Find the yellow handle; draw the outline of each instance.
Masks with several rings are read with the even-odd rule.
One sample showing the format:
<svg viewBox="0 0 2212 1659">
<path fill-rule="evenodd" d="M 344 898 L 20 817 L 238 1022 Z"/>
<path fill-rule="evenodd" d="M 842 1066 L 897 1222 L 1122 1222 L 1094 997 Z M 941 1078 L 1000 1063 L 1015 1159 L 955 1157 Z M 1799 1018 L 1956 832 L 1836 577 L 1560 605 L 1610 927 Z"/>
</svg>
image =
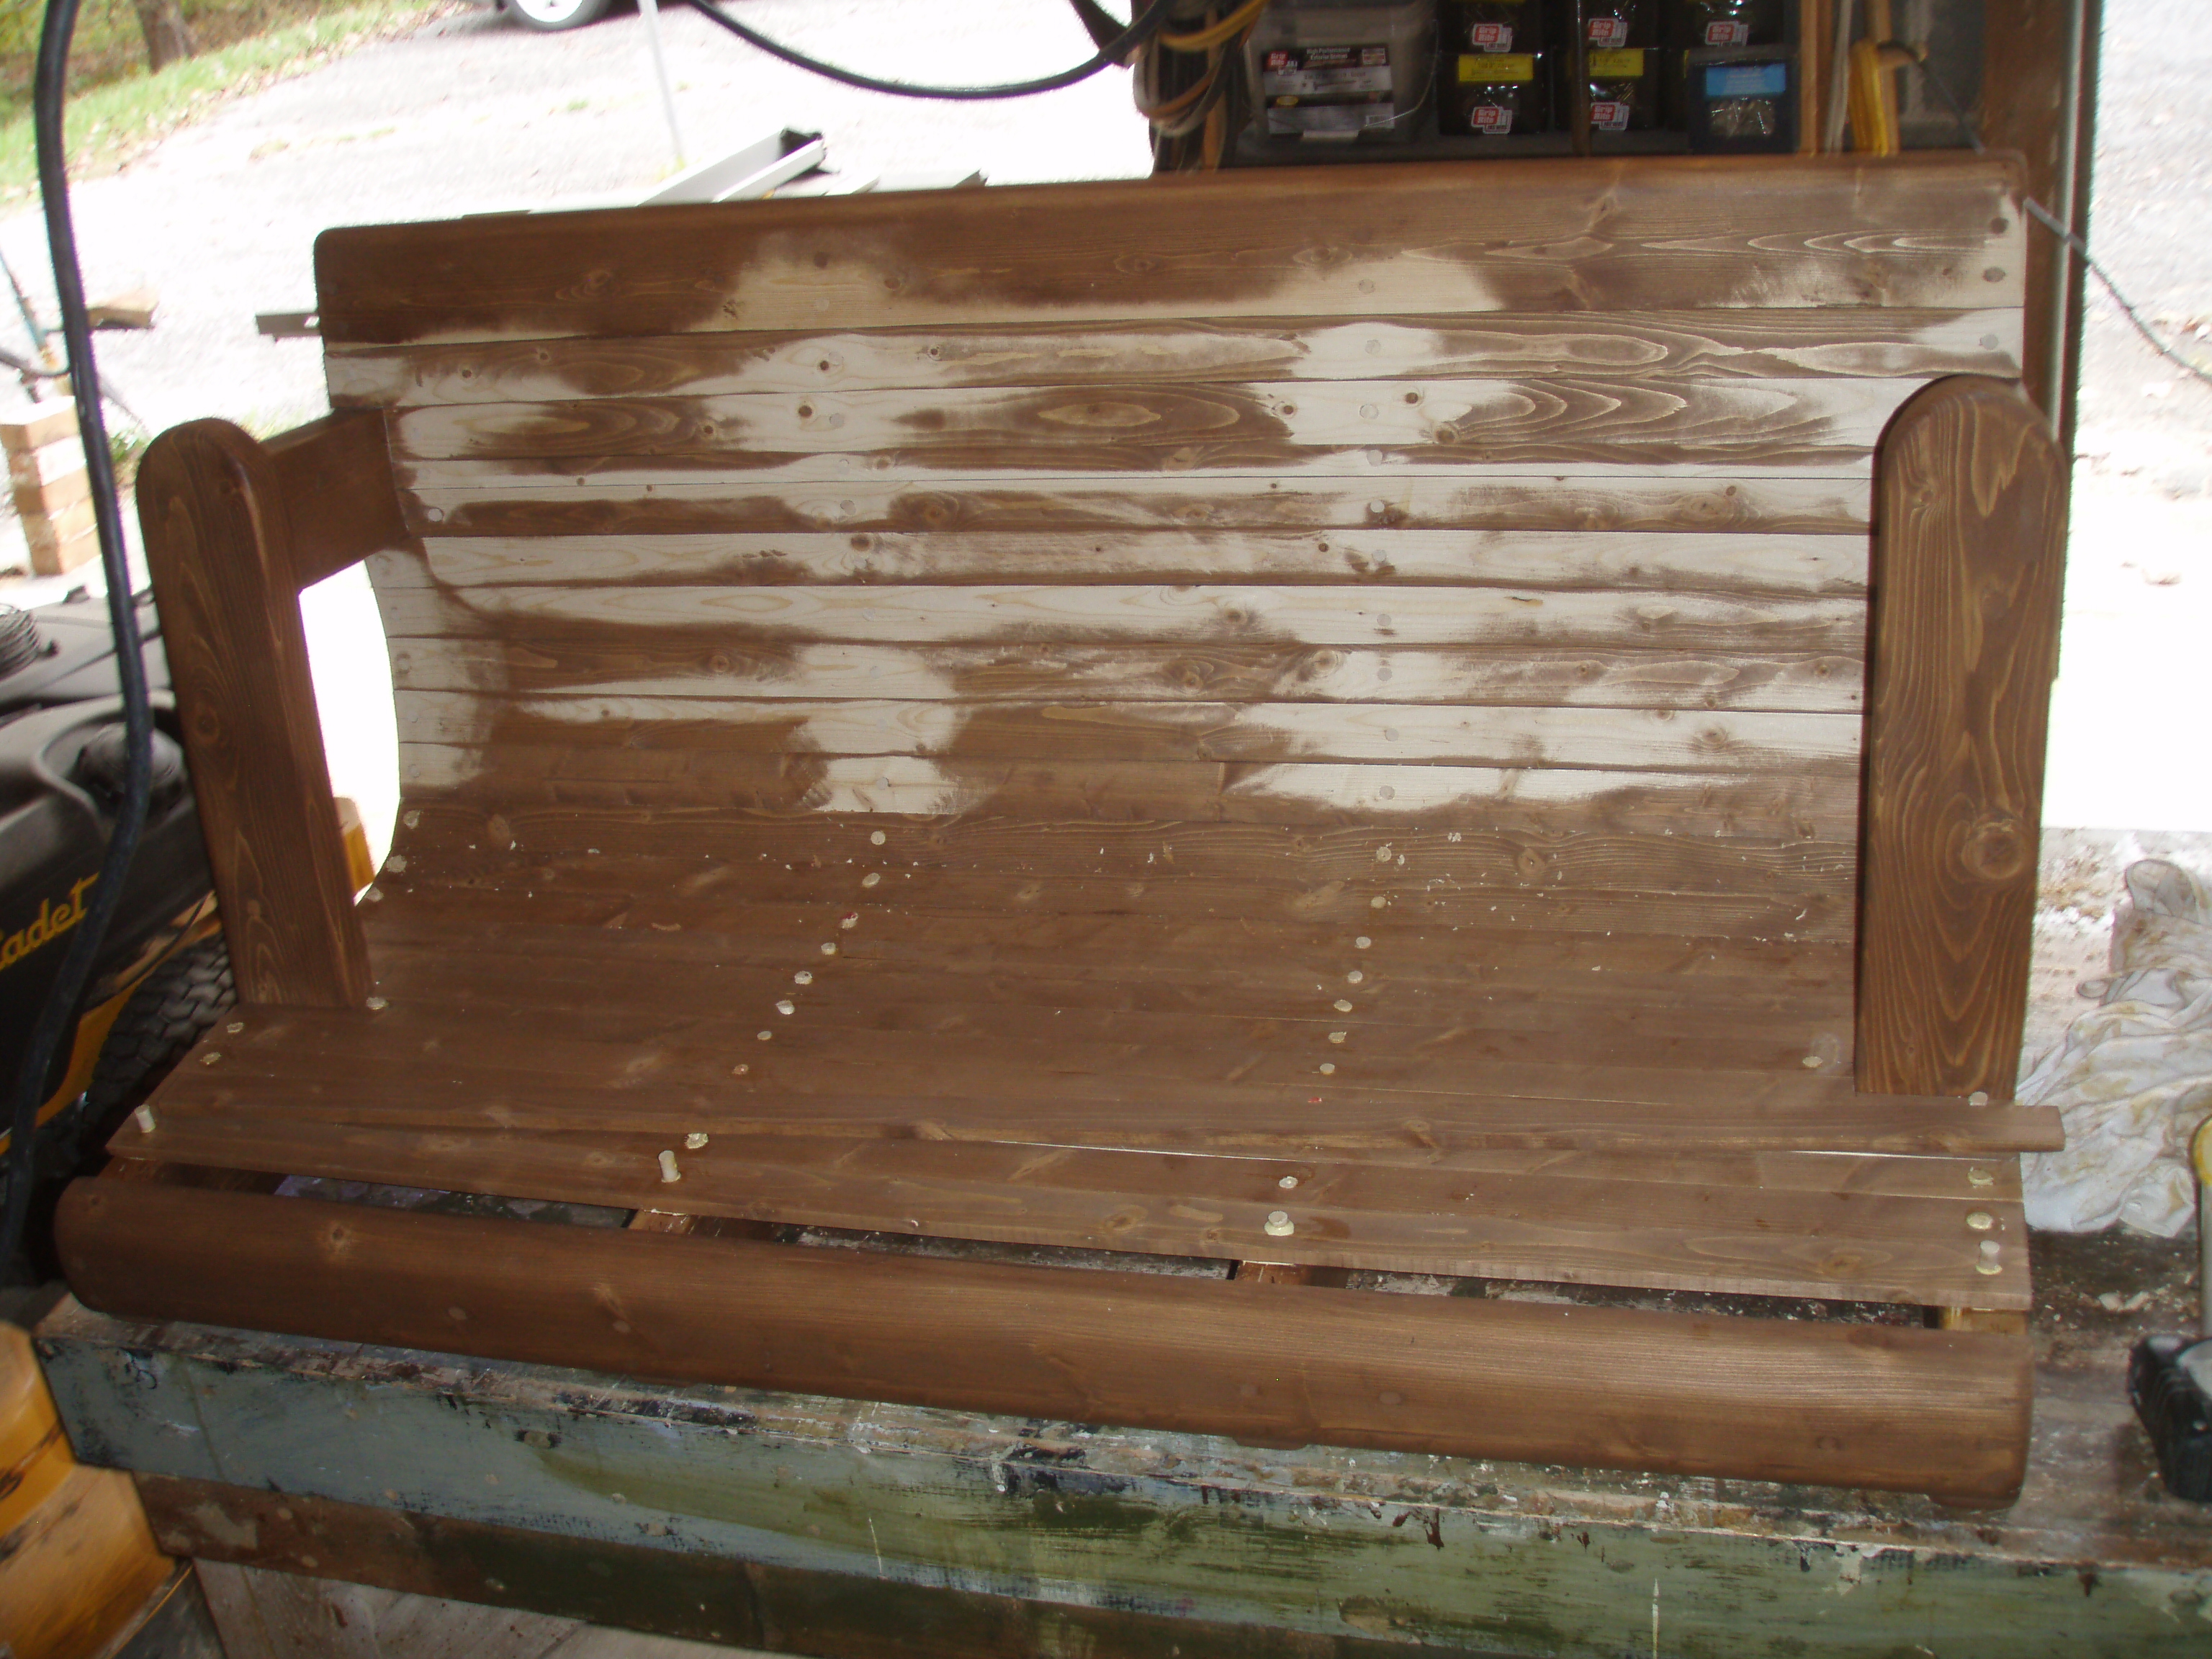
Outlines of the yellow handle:
<svg viewBox="0 0 2212 1659">
<path fill-rule="evenodd" d="M 1895 89 L 1884 61 L 1881 46 L 1872 40 L 1855 41 L 1850 50 L 1847 106 L 1855 151 L 1881 155 L 1896 155 L 1899 149 Z"/>
</svg>

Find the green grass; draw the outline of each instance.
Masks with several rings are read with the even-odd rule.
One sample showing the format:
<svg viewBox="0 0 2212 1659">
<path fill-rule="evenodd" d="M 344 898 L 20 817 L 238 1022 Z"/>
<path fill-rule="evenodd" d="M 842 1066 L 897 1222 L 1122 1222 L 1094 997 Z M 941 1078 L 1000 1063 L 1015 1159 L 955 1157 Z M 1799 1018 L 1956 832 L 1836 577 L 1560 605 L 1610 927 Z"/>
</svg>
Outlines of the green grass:
<svg viewBox="0 0 2212 1659">
<path fill-rule="evenodd" d="M 112 169 L 229 95 L 258 88 L 368 41 L 395 33 L 446 8 L 441 0 L 361 0 L 325 9 L 298 0 L 267 0 L 254 5 L 185 5 L 186 16 L 204 48 L 229 34 L 235 37 L 152 76 L 145 72 L 135 15 L 121 0 L 94 0 L 85 7 L 72 57 L 72 91 L 67 112 L 67 139 L 73 179 Z M 29 59 L 21 48 L 27 14 L 33 47 L 39 8 L 32 0 L 0 1 L 0 203 L 18 199 L 35 192 L 35 156 L 29 102 Z"/>
</svg>

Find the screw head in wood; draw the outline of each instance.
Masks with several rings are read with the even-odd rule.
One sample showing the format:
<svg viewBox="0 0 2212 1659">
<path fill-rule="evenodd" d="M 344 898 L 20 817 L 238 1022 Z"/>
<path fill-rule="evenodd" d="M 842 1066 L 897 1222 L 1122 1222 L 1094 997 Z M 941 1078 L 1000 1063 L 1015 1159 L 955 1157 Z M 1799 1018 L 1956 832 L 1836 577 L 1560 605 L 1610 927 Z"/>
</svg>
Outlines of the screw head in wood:
<svg viewBox="0 0 2212 1659">
<path fill-rule="evenodd" d="M 834 957 L 837 952 L 837 945 L 833 940 L 821 945 L 819 952 L 825 957 Z"/>
<path fill-rule="evenodd" d="M 1356 985 L 1363 982 L 1365 976 L 1363 970 L 1355 969 L 1347 973 L 1346 977 L 1348 983 Z"/>
<path fill-rule="evenodd" d="M 795 1004 L 791 999 L 781 999 L 775 1004 L 776 1011 L 781 1015 L 787 1017 L 795 1014 Z"/>
<path fill-rule="evenodd" d="M 1968 1103 L 1971 1106 L 1978 1108 L 1985 1107 L 1990 1103 L 1990 1097 L 1986 1091 L 1975 1091 L 1968 1096 Z"/>
<path fill-rule="evenodd" d="M 1979 1168 L 1969 1170 L 1967 1178 L 1971 1185 L 1977 1188 L 1986 1188 L 1994 1184 L 1995 1177 L 1991 1172 Z"/>
<path fill-rule="evenodd" d="M 1340 1044 L 1346 1041 L 1349 1033 L 1346 1031 L 1340 1030 L 1329 1032 L 1328 1040 L 1334 1044 Z"/>
<path fill-rule="evenodd" d="M 1280 1237 L 1292 1235 L 1296 1228 L 1286 1212 L 1276 1211 L 1270 1213 L 1264 1225 L 1264 1231 L 1268 1236 Z"/>
<path fill-rule="evenodd" d="M 1334 1075 L 1336 1068 L 1334 1063 L 1323 1061 L 1318 1067 L 1319 1073 L 1326 1076 Z"/>
<path fill-rule="evenodd" d="M 246 1029 L 245 1022 L 241 1020 L 234 1020 L 227 1024 L 225 1027 L 226 1034 L 237 1035 L 243 1033 Z"/>
<path fill-rule="evenodd" d="M 887 844 L 887 835 L 883 830 L 877 830 L 871 833 L 870 839 L 872 844 L 879 847 Z"/>
<path fill-rule="evenodd" d="M 1293 1189 L 1299 1184 L 1299 1178 L 1294 1175 L 1285 1175 L 1278 1181 L 1279 1187 L 1284 1189 Z"/>
<path fill-rule="evenodd" d="M 1353 941 L 1355 949 L 1364 951 L 1371 947 L 1372 940 L 1369 936 L 1357 936 Z"/>
<path fill-rule="evenodd" d="M 217 1051 L 210 1051 L 200 1057 L 199 1063 L 204 1066 L 212 1066 L 220 1062 L 222 1055 Z"/>
<path fill-rule="evenodd" d="M 1986 1276 L 1995 1276 L 2002 1272 L 2001 1266 L 1996 1261 L 1984 1260 L 1975 1262 L 1975 1267 L 1978 1273 Z"/>
<path fill-rule="evenodd" d="M 1965 1218 L 1966 1226 L 1971 1230 L 1978 1231 L 1988 1231 L 1994 1226 L 1994 1218 L 1990 1212 L 1984 1211 L 1975 1211 L 1968 1213 Z"/>
<path fill-rule="evenodd" d="M 1353 1010 L 1354 1005 L 1350 1000 L 1340 998 L 1336 1000 L 1333 1006 L 1339 1012 L 1348 1012 Z"/>
<path fill-rule="evenodd" d="M 872 889 L 879 884 L 882 878 L 880 872 L 872 871 L 863 876 L 861 883 L 864 889 Z"/>
<path fill-rule="evenodd" d="M 387 1000 L 380 996 L 373 996 L 366 999 L 365 1006 L 372 1012 L 386 1010 L 390 1006 Z"/>
<path fill-rule="evenodd" d="M 1984 1257 L 1993 1259 L 1998 1256 L 2002 1248 L 1999 1243 L 1992 1238 L 1982 1242 L 1979 1248 L 1981 1255 Z"/>
<path fill-rule="evenodd" d="M 686 1135 L 684 1143 L 687 1149 L 696 1150 L 705 1147 L 708 1143 L 709 1137 L 707 1133 L 700 1132 L 691 1132 Z"/>
<path fill-rule="evenodd" d="M 793 975 L 794 983 L 803 986 L 811 984 L 814 976 L 811 970 L 799 969 Z"/>
<path fill-rule="evenodd" d="M 773 1034 L 770 1030 L 764 1029 L 757 1032 L 757 1040 L 763 1042 L 771 1041 Z"/>
</svg>

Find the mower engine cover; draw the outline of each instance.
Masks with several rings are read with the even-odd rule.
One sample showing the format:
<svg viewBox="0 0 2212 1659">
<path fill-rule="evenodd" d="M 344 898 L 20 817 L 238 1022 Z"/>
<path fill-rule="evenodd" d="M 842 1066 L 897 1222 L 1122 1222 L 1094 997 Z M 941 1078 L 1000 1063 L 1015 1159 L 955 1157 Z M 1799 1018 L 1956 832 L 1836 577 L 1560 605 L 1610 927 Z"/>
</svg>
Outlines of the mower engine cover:
<svg viewBox="0 0 2212 1659">
<path fill-rule="evenodd" d="M 106 605 L 80 591 L 64 601 L 27 612 L 0 609 L 0 1073 L 11 1085 L 71 932 L 82 920 L 112 825 L 123 785 L 124 726 Z M 77 1018 L 131 986 L 173 947 L 189 918 L 204 907 L 211 880 L 176 732 L 174 708 L 152 605 L 140 602 L 155 718 L 153 784 L 147 827 Z M 71 1069 L 71 1045 L 64 1043 L 56 1056 L 46 1093 L 60 1087 Z"/>
</svg>

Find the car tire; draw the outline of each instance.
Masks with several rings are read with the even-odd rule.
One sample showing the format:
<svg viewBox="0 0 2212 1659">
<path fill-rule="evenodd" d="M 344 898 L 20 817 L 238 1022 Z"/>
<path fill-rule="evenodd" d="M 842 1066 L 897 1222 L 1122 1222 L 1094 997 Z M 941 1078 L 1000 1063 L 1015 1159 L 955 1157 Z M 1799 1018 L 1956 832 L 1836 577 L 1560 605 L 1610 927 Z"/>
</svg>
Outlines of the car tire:
<svg viewBox="0 0 2212 1659">
<path fill-rule="evenodd" d="M 612 0 L 503 0 L 504 7 L 522 26 L 542 32 L 557 32 L 584 27 L 606 14 Z"/>
</svg>

